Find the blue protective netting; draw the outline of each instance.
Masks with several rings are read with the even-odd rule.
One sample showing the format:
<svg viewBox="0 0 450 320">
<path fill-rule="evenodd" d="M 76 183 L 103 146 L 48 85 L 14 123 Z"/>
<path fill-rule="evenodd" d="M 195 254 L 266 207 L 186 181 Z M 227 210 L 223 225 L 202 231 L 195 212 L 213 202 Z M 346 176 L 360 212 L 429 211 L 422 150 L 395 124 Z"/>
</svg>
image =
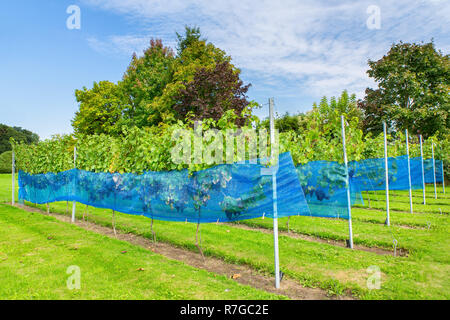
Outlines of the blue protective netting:
<svg viewBox="0 0 450 320">
<path fill-rule="evenodd" d="M 345 180 L 345 165 L 330 161 L 315 161 L 295 167 L 312 216 L 348 218 L 347 205 L 347 192 Z M 362 191 L 386 190 L 385 161 L 384 157 L 378 159 L 369 159 L 358 161 L 353 161 L 348 164 L 348 171 L 350 186 L 350 194 L 351 204 L 363 204 Z M 388 158 L 388 177 L 390 190 L 409 190 L 408 157 L 406 156 Z M 422 165 L 422 157 L 410 159 L 411 189 L 423 189 Z M 433 160 L 427 158 L 424 162 L 424 169 L 425 183 L 434 183 Z M 435 160 L 435 173 L 436 183 L 443 183 L 442 160 Z"/>
<path fill-rule="evenodd" d="M 140 175 L 129 173 L 124 174 L 114 173 L 97 173 L 74 169 L 65 172 L 30 175 L 21 171 L 19 173 L 19 199 L 41 204 L 57 201 L 75 201 L 91 206 L 110 209 L 125 213 L 147 216 L 158 220 L 198 222 L 202 223 L 209 222 L 242 220 L 264 216 L 273 217 L 272 176 L 262 172 L 263 165 L 258 160 L 255 164 L 245 163 L 225 164 L 194 173 L 190 177 L 187 170 L 164 172 L 147 172 Z M 278 217 L 293 215 L 311 215 L 308 206 L 298 180 L 290 153 L 280 154 L 276 179 L 277 183 Z"/>
<path fill-rule="evenodd" d="M 346 182 L 345 165 L 337 162 L 327 161 L 313 161 L 303 165 L 296 166 L 298 177 L 304 193 L 312 216 L 321 217 L 335 217 L 348 219 L 347 193 Z M 351 204 L 360 203 L 362 199 L 358 190 L 354 190 L 354 187 L 350 182 Z"/>
<path fill-rule="evenodd" d="M 369 159 L 351 162 L 349 166 L 352 177 L 352 184 L 361 191 L 380 190 L 385 190 L 386 186 L 385 169 L 385 158 L 380 159 Z M 399 156 L 401 157 L 388 158 L 388 167 L 389 189 L 392 190 L 409 190 L 408 167 L 408 160 L 407 156 Z M 410 162 L 411 182 L 412 188 L 415 189 L 422 188 L 422 171 L 420 161 L 413 161 L 412 158 Z"/>
<path fill-rule="evenodd" d="M 433 160 L 431 159 L 427 159 L 425 160 L 424 161 L 425 183 L 432 183 L 434 182 L 433 171 Z M 443 172 L 442 161 L 440 160 L 435 160 L 435 174 L 436 182 L 438 183 L 442 183 L 443 179 Z M 416 158 L 414 159 L 418 159 L 419 162 L 421 158 Z"/>
<path fill-rule="evenodd" d="M 385 158 L 369 159 L 358 161 L 353 161 L 349 163 L 349 173 L 351 181 L 351 185 L 353 188 L 352 192 L 386 190 L 385 165 Z M 408 161 L 408 156 L 401 156 L 397 157 L 392 157 L 388 158 L 388 168 L 389 190 L 409 190 Z M 422 157 L 410 158 L 410 167 L 411 189 L 423 189 L 422 162 Z M 430 159 L 424 160 L 425 183 L 434 183 L 433 172 L 433 161 Z M 436 160 L 435 168 L 436 176 L 436 182 L 442 182 L 442 161 Z"/>
<path fill-rule="evenodd" d="M 262 170 L 266 168 L 257 160 L 255 164 L 239 163 L 222 165 L 194 173 L 190 177 L 187 170 L 164 172 L 147 172 L 143 174 L 96 173 L 75 169 L 63 172 L 32 175 L 19 171 L 19 199 L 41 204 L 57 201 L 75 201 L 91 206 L 110 209 L 125 213 L 142 215 L 159 220 L 199 222 L 219 222 L 249 219 L 264 216 L 273 218 L 272 175 L 263 175 Z M 290 153 L 285 153 L 279 156 L 279 167 L 276 175 L 277 181 L 278 217 L 298 215 L 345 218 L 348 220 L 346 178 L 345 166 L 337 162 L 327 161 L 314 161 L 294 167 Z M 363 203 L 361 191 L 385 190 L 385 159 L 381 158 L 349 162 L 348 168 L 351 204 Z M 389 190 L 409 190 L 408 163 L 407 155 L 388 159 Z M 435 160 L 435 178 L 433 172 L 433 160 L 427 159 L 423 163 L 425 183 L 442 183 L 442 160 Z M 416 189 L 423 188 L 422 158 L 410 158 L 411 188 Z"/>
</svg>

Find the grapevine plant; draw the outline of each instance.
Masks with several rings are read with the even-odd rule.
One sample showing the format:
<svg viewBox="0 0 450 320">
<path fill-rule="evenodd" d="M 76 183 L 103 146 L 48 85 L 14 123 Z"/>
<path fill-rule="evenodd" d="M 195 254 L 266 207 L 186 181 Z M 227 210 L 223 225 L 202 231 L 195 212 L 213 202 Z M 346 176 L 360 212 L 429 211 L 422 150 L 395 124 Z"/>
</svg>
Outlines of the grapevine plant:
<svg viewBox="0 0 450 320">
<path fill-rule="evenodd" d="M 91 172 L 113 174 L 120 173 L 123 180 L 111 179 L 111 185 L 103 185 L 102 195 L 89 192 L 91 197 L 111 196 L 116 193 L 126 198 L 130 191 L 135 189 L 139 180 L 133 181 L 125 173 L 131 173 L 141 175 L 147 172 L 156 172 L 167 177 L 158 181 L 145 179 L 145 186 L 139 187 L 139 196 L 145 207 L 141 209 L 152 217 L 152 232 L 153 236 L 153 202 L 162 202 L 174 209 L 180 215 L 191 200 L 194 204 L 200 222 L 202 207 L 206 206 L 212 195 L 229 182 L 229 173 L 218 171 L 216 176 L 206 179 L 195 173 L 217 165 L 213 163 L 173 163 L 171 152 L 177 142 L 172 136 L 176 130 L 185 130 L 190 133 L 192 146 L 194 142 L 194 125 L 192 121 L 178 122 L 170 125 L 162 123 L 158 126 L 141 129 L 135 127 L 124 128 L 121 135 L 114 137 L 102 134 L 98 135 L 58 135 L 33 145 L 27 145 L 11 140 L 16 157 L 17 168 L 30 174 L 55 173 L 63 172 L 75 168 Z M 345 172 L 342 165 L 343 157 L 340 114 L 336 111 L 329 113 L 326 119 L 317 110 L 311 112 L 306 131 L 287 131 L 279 134 L 279 153 L 290 151 L 296 167 L 302 166 L 302 170 L 297 170 L 300 183 L 306 195 L 314 196 L 319 201 L 331 199 L 335 190 L 345 188 Z M 382 158 L 384 154 L 384 139 L 382 135 L 374 137 L 370 134 L 363 136 L 358 117 L 345 114 L 347 151 L 349 162 L 372 158 Z M 221 209 L 230 220 L 236 219 L 241 213 L 255 205 L 255 201 L 264 198 L 264 184 L 268 182 L 263 179 L 253 189 L 243 193 L 238 197 L 221 193 Z M 424 158 L 431 158 L 431 142 L 435 144 L 435 157 L 443 160 L 448 169 L 450 149 L 449 138 L 439 142 L 434 136 L 424 142 Z M 206 119 L 201 126 L 203 131 L 213 128 L 221 132 L 225 138 L 227 129 L 237 129 L 232 118 L 236 116 L 233 112 L 227 112 L 218 121 Z M 406 150 L 404 133 L 400 132 L 388 136 L 388 157 L 404 155 Z M 337 164 L 325 166 L 317 173 L 305 166 L 310 161 L 326 160 Z M 410 138 L 410 157 L 420 156 L 417 136 Z M 359 172 L 349 171 L 350 178 L 355 174 L 367 174 L 382 181 L 382 171 L 377 169 L 373 172 Z M 88 190 L 94 187 L 92 182 L 81 177 L 77 183 Z M 258 127 L 260 121 L 254 116 L 242 130 Z M 186 188 L 193 188 L 181 182 L 187 180 L 188 175 L 194 178 L 194 188 L 187 192 Z M 67 185 L 67 176 L 63 176 L 56 184 Z M 203 141 L 204 146 L 218 142 L 210 138 Z M 307 184 L 311 177 L 316 178 L 317 186 Z M 227 158 L 224 138 L 224 148 L 215 152 L 223 152 L 223 160 Z M 235 161 L 244 160 L 235 152 L 232 156 Z M 75 146 L 77 155 L 76 164 L 73 157 Z M 251 151 L 246 148 L 244 154 L 249 156 Z M 249 142 L 253 138 L 249 134 L 245 139 Z M 269 149 L 273 146 L 266 140 Z M 88 200 L 95 203 L 94 197 Z"/>
</svg>

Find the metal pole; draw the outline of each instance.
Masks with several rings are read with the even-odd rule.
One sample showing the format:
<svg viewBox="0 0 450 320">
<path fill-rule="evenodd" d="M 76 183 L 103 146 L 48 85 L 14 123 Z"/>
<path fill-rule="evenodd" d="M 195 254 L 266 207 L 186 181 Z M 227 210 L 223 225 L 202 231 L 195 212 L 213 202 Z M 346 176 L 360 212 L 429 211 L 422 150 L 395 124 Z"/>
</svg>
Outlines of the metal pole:
<svg viewBox="0 0 450 320">
<path fill-rule="evenodd" d="M 443 192 L 445 195 L 445 179 L 444 168 L 443 164 L 444 160 L 443 159 L 441 163 L 442 171 L 442 182 Z"/>
<path fill-rule="evenodd" d="M 387 135 L 386 122 L 383 122 L 384 140 L 384 145 L 385 165 L 385 174 L 386 194 L 386 210 L 387 216 L 385 224 L 390 227 L 389 202 L 389 184 L 388 167 L 388 163 L 387 144 Z"/>
<path fill-rule="evenodd" d="M 272 170 L 273 194 L 273 226 L 274 248 L 275 274 L 275 286 L 277 289 L 280 288 L 280 277 L 279 256 L 278 233 L 278 226 L 277 203 L 277 187 L 276 174 L 275 170 Z M 269 98 L 269 110 L 270 126 L 271 148 L 271 158 L 273 161 L 274 153 L 275 138 L 274 127 L 274 100 L 273 98 Z M 276 167 L 272 165 L 272 169 Z"/>
<path fill-rule="evenodd" d="M 434 189 L 435 199 L 437 199 L 437 195 L 436 178 L 435 164 L 434 153 L 434 144 L 432 141 L 432 157 L 433 169 L 433 173 Z"/>
<path fill-rule="evenodd" d="M 406 136 L 406 146 L 407 160 L 408 174 L 409 190 L 410 208 L 410 212 L 413 213 L 412 191 L 411 174 L 410 164 L 409 147 L 409 142 L 408 131 L 406 128 L 405 132 Z"/>
<path fill-rule="evenodd" d="M 13 150 L 12 153 L 12 205 L 15 205 L 15 154 Z"/>
<path fill-rule="evenodd" d="M 419 136 L 420 142 L 420 146 L 421 158 L 422 172 L 423 196 L 423 204 L 426 204 L 426 199 L 425 182 L 424 166 L 423 149 L 422 135 Z"/>
<path fill-rule="evenodd" d="M 75 199 L 73 202 L 72 209 L 72 216 L 71 220 L 73 224 L 75 221 L 76 204 L 76 203 Z M 76 167 L 76 159 L 77 155 L 76 151 L 76 147 L 74 147 L 74 170 Z M 74 186 L 73 193 L 75 190 L 75 179 L 74 182 Z"/>
<path fill-rule="evenodd" d="M 351 212 L 351 208 L 350 187 L 349 182 L 348 165 L 346 149 L 345 128 L 344 121 L 344 117 L 342 114 L 341 118 L 342 136 L 343 147 L 344 161 L 345 167 L 346 181 L 347 187 L 346 185 L 347 193 L 347 203 L 348 215 L 349 237 L 349 246 L 352 250 L 353 248 L 353 236 L 352 227 Z"/>
</svg>

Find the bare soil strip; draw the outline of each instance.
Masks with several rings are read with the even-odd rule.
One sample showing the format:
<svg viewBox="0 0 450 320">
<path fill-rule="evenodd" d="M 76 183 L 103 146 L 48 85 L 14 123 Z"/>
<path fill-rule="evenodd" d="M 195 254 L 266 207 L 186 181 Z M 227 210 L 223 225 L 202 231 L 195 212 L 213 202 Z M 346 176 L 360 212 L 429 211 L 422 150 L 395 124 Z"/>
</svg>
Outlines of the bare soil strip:
<svg viewBox="0 0 450 320">
<path fill-rule="evenodd" d="M 326 239 L 314 236 L 306 235 L 291 231 L 292 232 L 283 231 L 279 230 L 279 235 L 281 235 L 296 239 L 300 239 L 312 242 L 326 243 L 331 245 L 343 247 L 348 247 L 345 241 L 338 240 L 332 239 Z M 394 249 L 390 250 L 376 247 L 370 247 L 354 244 L 353 249 L 363 251 L 369 252 L 381 255 L 394 255 Z M 247 230 L 259 231 L 265 233 L 272 234 L 272 230 L 266 228 L 249 226 L 244 224 L 234 223 L 230 224 L 230 226 L 233 226 Z M 407 257 L 409 253 L 408 250 L 401 248 L 397 248 L 396 255 L 397 256 Z"/>
<path fill-rule="evenodd" d="M 177 247 L 167 243 L 161 242 L 154 243 L 150 240 L 144 237 L 129 233 L 122 233 L 118 230 L 115 238 L 113 229 L 90 222 L 77 220 L 76 225 L 84 229 L 108 236 L 109 237 L 129 242 L 171 259 L 179 261 L 196 268 L 206 270 L 213 273 L 226 276 L 244 285 L 246 285 L 272 293 L 284 295 L 295 300 L 352 300 L 356 298 L 349 296 L 328 296 L 326 291 L 318 288 L 312 288 L 304 287 L 294 280 L 284 277 L 279 290 L 274 288 L 274 278 L 272 275 L 264 274 L 245 265 L 231 264 L 217 258 L 206 256 L 204 258 L 198 253 Z M 18 204 L 14 205 L 24 210 L 54 217 L 59 220 L 64 222 L 71 223 L 70 217 L 61 214 L 43 211 L 43 210 Z"/>
</svg>

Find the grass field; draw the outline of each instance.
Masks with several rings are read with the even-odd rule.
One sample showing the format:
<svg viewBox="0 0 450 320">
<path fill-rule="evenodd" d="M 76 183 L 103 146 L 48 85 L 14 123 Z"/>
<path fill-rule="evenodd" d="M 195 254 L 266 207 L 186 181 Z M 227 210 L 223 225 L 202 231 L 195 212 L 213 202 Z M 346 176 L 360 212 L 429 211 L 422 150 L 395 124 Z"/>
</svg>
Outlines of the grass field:
<svg viewBox="0 0 450 320">
<path fill-rule="evenodd" d="M 128 243 L 103 236 L 37 213 L 32 213 L 0 203 L 0 299 L 279 299 L 284 297 L 241 285 L 230 279 L 190 267 L 180 262 L 169 259 Z M 68 267 L 73 265 L 80 267 L 80 290 L 70 290 L 66 283 L 70 275 L 66 273 Z"/>
<path fill-rule="evenodd" d="M 333 295 L 350 294 L 361 299 L 450 299 L 450 250 L 448 215 L 450 211 L 450 196 L 439 189 L 438 200 L 434 200 L 433 186 L 427 186 L 427 205 L 421 205 L 421 191 L 414 191 L 414 214 L 409 214 L 408 192 L 396 191 L 391 193 L 391 227 L 385 226 L 384 193 L 371 194 L 371 208 L 359 206 L 352 210 L 354 241 L 356 245 L 369 248 L 377 248 L 392 252 L 390 255 L 362 250 L 352 250 L 324 242 L 323 239 L 343 241 L 348 238 L 348 224 L 346 220 L 303 217 L 290 217 L 290 234 L 284 233 L 280 236 L 280 258 L 281 270 L 290 278 L 305 286 L 323 288 Z M 258 271 L 273 273 L 273 239 L 270 231 L 273 222 L 268 218 L 243 221 L 238 224 L 205 224 L 201 226 L 202 246 L 205 255 L 216 257 L 231 263 L 247 265 Z M 195 244 L 195 232 L 196 226 L 192 224 L 156 221 L 154 228 L 158 240 L 188 250 L 197 251 Z M 116 228 L 121 231 L 151 238 L 150 219 L 144 217 L 116 213 Z M 112 226 L 111 210 L 89 208 L 89 221 L 108 227 Z M 0 175 L 0 200 L 10 201 L 11 175 Z M 374 266 L 381 270 L 381 289 L 368 289 L 367 282 L 371 274 L 367 269 Z M 0 207 L 0 216 L 5 223 L 14 225 L 13 213 L 8 211 L 8 206 L 4 205 Z M 34 221 L 39 214 L 31 215 L 19 210 L 22 227 Z M 264 298 L 263 293 L 245 288 L 241 298 Z M 51 203 L 51 211 L 66 215 L 66 203 Z M 398 248 L 408 252 L 408 256 L 393 256 L 393 246 L 394 239 Z M 184 290 L 183 283 L 173 282 L 166 290 Z M 207 298 L 227 298 L 221 294 L 212 290 Z M 80 219 L 85 206 L 77 203 L 77 218 Z M 72 230 L 78 228 L 59 222 L 58 228 Z M 280 230 L 287 230 L 286 217 L 279 221 Z M 7 276 L 9 288 L 16 285 L 14 280 Z M 311 239 L 302 239 L 294 235 L 308 235 Z M 179 273 L 193 273 L 180 267 Z M 204 285 L 208 286 L 209 277 L 205 274 Z M 99 264 L 101 269 L 101 261 L 92 261 L 92 266 Z M 68 296 L 55 294 L 54 298 L 63 298 Z M 72 243 L 69 236 L 63 243 Z M 103 246 L 99 246 L 99 252 L 107 249 Z M 44 229 L 45 222 L 38 225 Z M 103 292 L 99 285 L 96 290 Z M 42 210 L 46 205 L 38 205 Z M 123 256 L 118 256 L 118 264 Z M 2 274 L 4 269 L 0 261 Z M 199 297 L 193 293 L 192 298 Z"/>
</svg>

